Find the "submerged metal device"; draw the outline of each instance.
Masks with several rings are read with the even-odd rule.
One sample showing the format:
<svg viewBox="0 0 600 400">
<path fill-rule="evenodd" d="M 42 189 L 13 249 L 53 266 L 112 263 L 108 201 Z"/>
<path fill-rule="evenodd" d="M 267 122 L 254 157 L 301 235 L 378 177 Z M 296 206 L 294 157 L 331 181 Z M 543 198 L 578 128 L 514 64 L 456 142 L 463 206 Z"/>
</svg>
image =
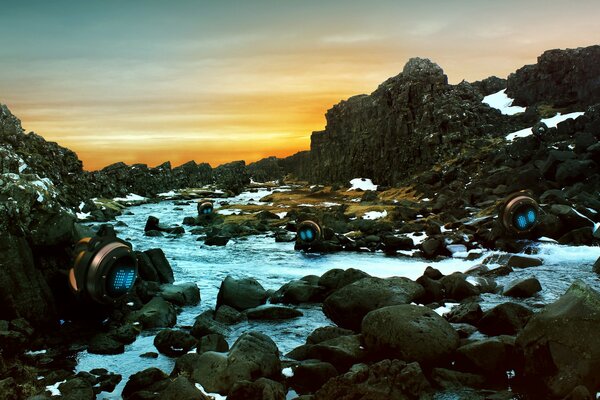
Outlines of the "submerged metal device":
<svg viewBox="0 0 600 400">
<path fill-rule="evenodd" d="M 321 239 L 322 235 L 322 230 L 321 226 L 317 223 L 310 220 L 306 220 L 299 223 L 297 227 L 297 240 L 303 243 L 308 244 L 312 243 Z"/>
<path fill-rule="evenodd" d="M 137 277 L 137 259 L 128 243 L 117 238 L 114 233 L 93 237 L 87 237 L 80 240 L 75 247 L 73 265 L 68 274 L 70 286 L 75 293 L 88 297 L 95 302 L 103 304 L 110 304 L 126 294 L 131 290 Z"/>
<path fill-rule="evenodd" d="M 540 209 L 538 204 L 531 196 L 529 192 L 525 191 L 521 191 L 510 195 L 505 201 L 500 211 L 499 217 L 502 224 L 506 230 L 517 236 L 522 236 L 531 232 L 539 222 Z"/>
<path fill-rule="evenodd" d="M 212 213 L 214 207 L 212 202 L 210 201 L 203 201 L 205 202 L 198 203 L 198 207 L 197 207 L 199 216 L 200 215 L 207 215 Z"/>
</svg>

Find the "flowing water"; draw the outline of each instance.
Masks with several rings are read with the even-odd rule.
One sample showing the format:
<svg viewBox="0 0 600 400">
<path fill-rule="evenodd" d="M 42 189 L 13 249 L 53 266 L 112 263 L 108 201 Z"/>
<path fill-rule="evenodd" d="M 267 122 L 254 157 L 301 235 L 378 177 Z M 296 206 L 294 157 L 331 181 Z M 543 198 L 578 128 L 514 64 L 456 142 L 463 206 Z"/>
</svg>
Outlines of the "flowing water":
<svg viewBox="0 0 600 400">
<path fill-rule="evenodd" d="M 357 268 L 377 277 L 404 276 L 414 280 L 422 274 L 426 266 L 431 265 L 446 274 L 456 271 L 465 271 L 493 252 L 484 252 L 481 259 L 471 261 L 461 258 L 450 258 L 436 263 L 406 256 L 387 256 L 382 253 L 340 253 L 321 255 L 295 252 L 293 243 L 276 243 L 272 235 L 264 235 L 233 239 L 224 247 L 207 246 L 194 235 L 187 232 L 181 237 L 148 237 L 143 234 L 147 216 L 154 215 L 165 225 L 181 224 L 184 217 L 197 215 L 196 202 L 178 207 L 173 201 L 128 207 L 131 214 L 117 217 L 116 221 L 123 221 L 127 226 L 116 227 L 119 236 L 130 241 L 136 251 L 158 247 L 162 248 L 173 268 L 176 283 L 193 282 L 200 288 L 202 300 L 199 305 L 187 307 L 179 314 L 176 327 L 193 326 L 194 318 L 204 311 L 215 307 L 218 290 L 222 280 L 228 275 L 237 278 L 254 277 L 267 289 L 277 289 L 287 282 L 308 275 L 320 275 L 333 268 Z M 541 282 L 543 289 L 538 295 L 520 302 L 535 310 L 559 297 L 575 279 L 581 279 L 600 291 L 600 279 L 592 270 L 592 265 L 600 255 L 600 247 L 573 247 L 547 243 L 534 244 L 534 250 L 544 263 L 541 267 L 516 270 L 509 276 L 496 279 L 501 286 L 513 279 L 535 275 Z M 175 360 L 160 354 L 157 359 L 139 358 L 140 354 L 156 350 L 153 344 L 154 337 L 158 331 L 145 331 L 120 355 L 95 355 L 82 352 L 78 355 L 78 370 L 85 371 L 95 368 L 105 368 L 124 377 L 113 393 L 101 393 L 100 398 L 120 398 L 120 393 L 131 374 L 150 367 L 157 367 L 170 374 Z M 283 354 L 304 343 L 308 334 L 318 327 L 333 324 L 324 316 L 319 305 L 303 305 L 298 308 L 304 313 L 304 317 L 282 322 L 252 321 L 233 326 L 227 338 L 230 346 L 243 331 L 253 330 L 263 332 L 273 339 Z M 246 192 L 237 197 L 222 199 L 230 204 L 262 204 L 257 200 L 270 193 L 267 189 L 252 193 Z M 509 300 L 501 295 L 484 294 L 481 305 L 484 310 Z M 216 201 L 217 210 L 221 200 Z"/>
</svg>

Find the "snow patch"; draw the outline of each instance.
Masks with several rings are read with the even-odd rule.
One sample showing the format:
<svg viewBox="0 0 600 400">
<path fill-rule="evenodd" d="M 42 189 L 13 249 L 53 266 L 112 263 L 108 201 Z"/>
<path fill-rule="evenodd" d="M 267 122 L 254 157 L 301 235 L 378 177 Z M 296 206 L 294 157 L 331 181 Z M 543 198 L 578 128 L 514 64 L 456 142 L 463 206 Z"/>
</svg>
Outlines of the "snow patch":
<svg viewBox="0 0 600 400">
<path fill-rule="evenodd" d="M 84 213 L 80 212 L 77 212 L 76 215 L 79 221 L 80 220 L 84 220 L 88 219 L 91 215 L 91 212 Z"/>
<path fill-rule="evenodd" d="M 202 385 L 198 383 L 195 383 L 195 387 L 200 391 L 206 396 L 208 396 L 214 399 L 215 400 L 226 400 L 226 396 L 221 395 L 217 393 L 210 393 L 206 392 Z"/>
<path fill-rule="evenodd" d="M 286 211 L 282 212 L 276 213 L 274 214 L 276 215 L 281 219 L 285 218 L 287 216 L 288 212 Z"/>
<path fill-rule="evenodd" d="M 377 185 L 373 184 L 373 183 L 371 179 L 363 178 L 355 178 L 350 181 L 351 187 L 348 191 L 357 190 L 359 189 L 364 191 L 368 190 L 372 190 L 373 191 L 377 190 Z"/>
<path fill-rule="evenodd" d="M 287 377 L 290 378 L 294 376 L 294 373 L 291 367 L 287 367 L 282 370 L 282 374 Z"/>
<path fill-rule="evenodd" d="M 454 307 L 460 303 L 447 303 L 443 306 L 441 306 L 433 310 L 441 316 L 451 311 L 453 307 Z"/>
<path fill-rule="evenodd" d="M 177 195 L 177 193 L 175 191 L 171 190 L 171 191 L 163 193 L 160 193 L 156 196 L 163 197 L 169 197 Z"/>
<path fill-rule="evenodd" d="M 144 201 L 148 199 L 146 198 L 141 196 L 133 193 L 129 193 L 126 197 L 122 198 L 123 197 L 118 197 L 113 199 L 114 201 L 125 202 L 140 201 Z"/>
<path fill-rule="evenodd" d="M 45 350 L 33 351 L 28 351 L 24 354 L 33 356 L 38 355 L 44 354 L 48 351 L 44 349 Z"/>
<path fill-rule="evenodd" d="M 498 109 L 502 114 L 507 115 L 512 115 L 526 111 L 524 107 L 516 106 L 512 106 L 514 99 L 510 98 L 506 95 L 506 88 L 498 92 L 484 97 L 482 102 L 488 105 L 493 108 Z"/>
<path fill-rule="evenodd" d="M 386 217 L 388 215 L 386 210 L 385 210 L 381 212 L 377 211 L 370 211 L 364 214 L 362 218 L 366 220 L 374 220 Z"/>
<path fill-rule="evenodd" d="M 50 392 L 52 396 L 61 396 L 61 393 L 59 389 L 58 390 L 59 385 L 66 382 L 66 378 L 65 380 L 58 382 L 57 382 L 53 385 L 46 386 L 46 390 Z"/>
<path fill-rule="evenodd" d="M 428 238 L 428 236 L 423 232 L 420 233 L 420 234 L 417 232 L 412 232 L 406 235 L 406 236 L 412 239 L 415 246 L 419 245 L 420 244 Z"/>
<path fill-rule="evenodd" d="M 564 114 L 558 113 L 554 116 L 550 118 L 542 119 L 541 122 L 543 122 L 550 128 L 555 128 L 559 123 L 571 118 L 574 119 L 584 114 L 584 112 L 574 112 L 572 113 Z M 511 133 L 506 136 L 506 141 L 512 141 L 517 138 L 527 137 L 533 134 L 531 127 Z"/>
</svg>

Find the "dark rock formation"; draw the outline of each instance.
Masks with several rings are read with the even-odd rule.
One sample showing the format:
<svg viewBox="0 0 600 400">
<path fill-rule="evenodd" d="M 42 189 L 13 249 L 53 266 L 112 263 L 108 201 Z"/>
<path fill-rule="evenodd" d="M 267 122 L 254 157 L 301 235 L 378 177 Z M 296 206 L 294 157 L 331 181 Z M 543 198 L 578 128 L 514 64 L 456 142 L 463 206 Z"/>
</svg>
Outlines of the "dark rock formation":
<svg viewBox="0 0 600 400">
<path fill-rule="evenodd" d="M 250 178 L 247 173 L 246 166 L 244 161 L 235 161 L 225 164 L 223 164 L 214 169 L 214 178 L 217 185 L 237 195 L 243 190 L 246 185 L 250 183 Z"/>
<path fill-rule="evenodd" d="M 534 315 L 517 338 L 517 346 L 523 351 L 525 360 L 524 369 L 520 372 L 531 386 L 545 390 L 547 397 L 563 398 L 579 385 L 584 385 L 592 393 L 596 393 L 600 388 L 600 377 L 597 372 L 600 367 L 600 343 L 597 339 L 597 328 L 600 321 L 600 294 L 581 281 L 577 281 L 557 301 L 547 306 L 540 312 Z"/>
<path fill-rule="evenodd" d="M 561 50 L 557 49 L 545 51 L 537 60 L 537 64 L 524 66 L 508 77 L 507 87 L 507 94 L 514 99 L 514 105 L 528 106 L 542 103 L 551 105 L 555 107 L 577 106 L 581 109 L 587 106 L 600 103 L 600 45 L 581 48 Z"/>
<path fill-rule="evenodd" d="M 396 184 L 409 177 L 414 171 L 459 154 L 462 146 L 469 139 L 488 134 L 506 131 L 508 119 L 481 102 L 482 96 L 477 89 L 465 82 L 455 86 L 449 85 L 446 76 L 439 66 L 426 59 L 413 58 L 405 66 L 403 72 L 380 85 L 372 94 L 355 96 L 334 106 L 326 113 L 327 125 L 325 131 L 312 133 L 311 141 L 310 162 L 312 170 L 311 179 L 320 183 L 334 182 L 345 183 L 357 176 L 369 177 L 379 184 L 386 185 Z"/>
</svg>

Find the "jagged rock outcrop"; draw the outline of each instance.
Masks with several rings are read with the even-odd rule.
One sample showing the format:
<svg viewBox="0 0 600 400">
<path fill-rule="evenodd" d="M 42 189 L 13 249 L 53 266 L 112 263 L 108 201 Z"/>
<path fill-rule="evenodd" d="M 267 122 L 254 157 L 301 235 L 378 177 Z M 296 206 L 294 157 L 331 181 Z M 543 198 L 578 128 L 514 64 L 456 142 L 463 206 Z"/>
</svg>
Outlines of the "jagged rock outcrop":
<svg viewBox="0 0 600 400">
<path fill-rule="evenodd" d="M 556 107 L 579 106 L 580 109 L 600 102 L 600 45 L 589 47 L 563 50 L 555 49 L 544 52 L 537 60 L 537 64 L 524 66 L 508 77 L 507 88 L 507 94 L 514 99 L 514 105 L 528 106 L 543 103 Z"/>
<path fill-rule="evenodd" d="M 383 185 L 397 184 L 408 177 L 416 170 L 420 170 L 442 160 L 451 158 L 459 154 L 464 143 L 471 139 L 485 135 L 505 133 L 510 129 L 510 121 L 497 111 L 481 103 L 482 96 L 479 90 L 466 82 L 450 86 L 446 76 L 438 65 L 426 59 L 413 58 L 406 65 L 402 73 L 384 82 L 370 95 L 358 95 L 341 102 L 326 113 L 327 125 L 324 131 L 314 132 L 311 139 L 310 163 L 312 180 L 322 183 L 335 182 L 344 183 L 357 176 L 368 177 Z"/>
<path fill-rule="evenodd" d="M 217 185 L 237 195 L 237 194 L 241 193 L 246 185 L 250 183 L 250 178 L 246 169 L 245 161 L 234 161 L 229 163 L 223 164 L 214 169 L 214 178 Z"/>
<path fill-rule="evenodd" d="M 280 164 L 280 160 L 275 157 L 268 157 L 252 163 L 247 166 L 247 172 L 250 176 L 255 182 L 259 182 L 276 181 L 280 180 L 285 176 L 284 171 Z"/>
</svg>

